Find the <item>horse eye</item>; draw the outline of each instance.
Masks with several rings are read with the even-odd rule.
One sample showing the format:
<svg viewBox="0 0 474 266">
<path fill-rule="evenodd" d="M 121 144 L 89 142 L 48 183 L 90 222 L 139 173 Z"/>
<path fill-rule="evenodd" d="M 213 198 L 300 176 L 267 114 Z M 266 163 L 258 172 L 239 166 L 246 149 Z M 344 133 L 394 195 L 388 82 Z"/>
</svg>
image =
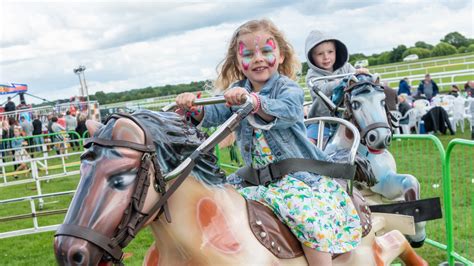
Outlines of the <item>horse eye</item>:
<svg viewBox="0 0 474 266">
<path fill-rule="evenodd" d="M 97 156 L 96 157 L 96 153 L 89 150 L 88 150 L 80 156 L 80 160 L 83 161 L 81 160 L 93 161 L 95 160 Z"/>
<path fill-rule="evenodd" d="M 357 101 L 354 101 L 350 104 L 352 105 L 352 109 L 355 110 L 359 109 L 361 107 L 361 103 Z"/>
<path fill-rule="evenodd" d="M 130 184 L 132 184 L 135 179 L 136 173 L 128 173 L 124 174 L 118 174 L 110 177 L 108 181 L 109 185 L 115 189 L 121 190 L 125 190 Z"/>
</svg>

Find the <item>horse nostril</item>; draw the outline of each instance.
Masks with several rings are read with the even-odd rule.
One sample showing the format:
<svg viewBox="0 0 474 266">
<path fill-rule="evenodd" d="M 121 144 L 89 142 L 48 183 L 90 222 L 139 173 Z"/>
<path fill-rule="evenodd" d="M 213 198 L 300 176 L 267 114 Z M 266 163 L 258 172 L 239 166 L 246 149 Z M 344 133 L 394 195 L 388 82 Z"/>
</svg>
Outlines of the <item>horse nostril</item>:
<svg viewBox="0 0 474 266">
<path fill-rule="evenodd" d="M 82 264 L 84 260 L 84 254 L 80 251 L 75 252 L 72 256 L 72 262 L 79 264 Z"/>
<path fill-rule="evenodd" d="M 391 143 L 392 138 L 389 134 L 389 136 L 387 136 L 386 141 L 386 146 L 389 146 Z"/>
</svg>

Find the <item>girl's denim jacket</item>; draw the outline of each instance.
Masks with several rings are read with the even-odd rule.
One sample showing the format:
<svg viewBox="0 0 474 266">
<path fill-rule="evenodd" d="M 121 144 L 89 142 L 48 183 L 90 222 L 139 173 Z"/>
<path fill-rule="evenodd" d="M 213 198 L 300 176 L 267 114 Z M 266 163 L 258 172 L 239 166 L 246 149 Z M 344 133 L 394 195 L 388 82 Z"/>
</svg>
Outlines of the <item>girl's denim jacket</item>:
<svg viewBox="0 0 474 266">
<path fill-rule="evenodd" d="M 304 92 L 297 83 L 285 76 L 278 74 L 274 74 L 266 83 L 259 93 L 259 97 L 261 102 L 261 107 L 265 113 L 275 117 L 274 121 L 266 122 L 257 115 L 250 115 L 242 121 L 236 131 L 238 144 L 244 161 L 247 166 L 250 166 L 252 161 L 252 153 L 253 133 L 254 127 L 261 129 L 270 148 L 275 158 L 275 162 L 285 159 L 292 158 L 305 158 L 321 160 L 327 160 L 327 156 L 318 148 L 307 139 L 304 123 L 303 102 L 304 104 Z M 228 119 L 239 107 L 226 107 L 225 104 L 218 104 L 204 106 L 204 115 L 201 126 L 206 127 L 218 126 Z M 306 172 L 293 173 L 294 177 L 304 181 L 310 181 L 312 175 Z M 247 80 L 232 84 L 232 87 L 241 86 L 251 93 L 251 83 Z"/>
</svg>

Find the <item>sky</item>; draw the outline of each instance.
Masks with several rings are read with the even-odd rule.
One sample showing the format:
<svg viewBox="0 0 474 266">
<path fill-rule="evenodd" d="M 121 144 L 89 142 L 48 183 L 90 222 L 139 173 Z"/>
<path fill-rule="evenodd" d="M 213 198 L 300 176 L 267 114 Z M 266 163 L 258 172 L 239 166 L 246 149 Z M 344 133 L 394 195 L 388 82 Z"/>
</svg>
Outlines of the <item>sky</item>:
<svg viewBox="0 0 474 266">
<path fill-rule="evenodd" d="M 306 61 L 304 54 L 304 41 L 309 32 L 315 29 L 330 33 L 345 43 L 351 53 L 363 53 L 367 55 L 388 51 L 400 44 L 411 46 L 419 40 L 435 45 L 448 33 L 456 31 L 469 38 L 474 38 L 474 0 L 368 0 L 258 1 L 131 1 L 115 0 L 90 1 L 64 0 L 48 1 L 0 0 L 0 84 L 20 83 L 28 85 L 28 93 L 51 101 L 68 98 L 80 94 L 79 78 L 72 70 L 80 65 L 86 66 L 85 74 L 89 95 L 99 92 L 117 92 L 152 86 L 159 86 L 212 79 L 216 77 L 216 67 L 224 57 L 230 39 L 235 29 L 248 20 L 266 18 L 272 20 L 284 33 L 295 49 L 301 61 Z M 27 96 L 27 103 L 41 103 L 39 99 Z M 6 100 L 7 95 L 0 95 L 0 104 Z"/>
</svg>

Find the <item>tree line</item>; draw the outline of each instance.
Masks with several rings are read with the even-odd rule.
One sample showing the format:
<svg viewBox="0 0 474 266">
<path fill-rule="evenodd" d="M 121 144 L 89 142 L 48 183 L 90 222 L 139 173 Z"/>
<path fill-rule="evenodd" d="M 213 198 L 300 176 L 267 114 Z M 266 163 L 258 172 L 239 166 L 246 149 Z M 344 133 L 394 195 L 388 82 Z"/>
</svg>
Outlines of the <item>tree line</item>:
<svg viewBox="0 0 474 266">
<path fill-rule="evenodd" d="M 350 54 L 350 62 L 353 63 L 361 59 L 367 59 L 370 66 L 390 63 L 401 62 L 407 55 L 416 54 L 420 59 L 424 58 L 442 56 L 450 55 L 458 53 L 465 53 L 474 52 L 474 39 L 470 39 L 457 32 L 452 32 L 443 37 L 438 44 L 432 45 L 422 41 L 417 41 L 413 47 L 407 47 L 402 44 L 394 48 L 390 51 L 383 52 L 379 54 L 374 54 L 370 56 L 366 56 L 362 53 Z"/>
</svg>

